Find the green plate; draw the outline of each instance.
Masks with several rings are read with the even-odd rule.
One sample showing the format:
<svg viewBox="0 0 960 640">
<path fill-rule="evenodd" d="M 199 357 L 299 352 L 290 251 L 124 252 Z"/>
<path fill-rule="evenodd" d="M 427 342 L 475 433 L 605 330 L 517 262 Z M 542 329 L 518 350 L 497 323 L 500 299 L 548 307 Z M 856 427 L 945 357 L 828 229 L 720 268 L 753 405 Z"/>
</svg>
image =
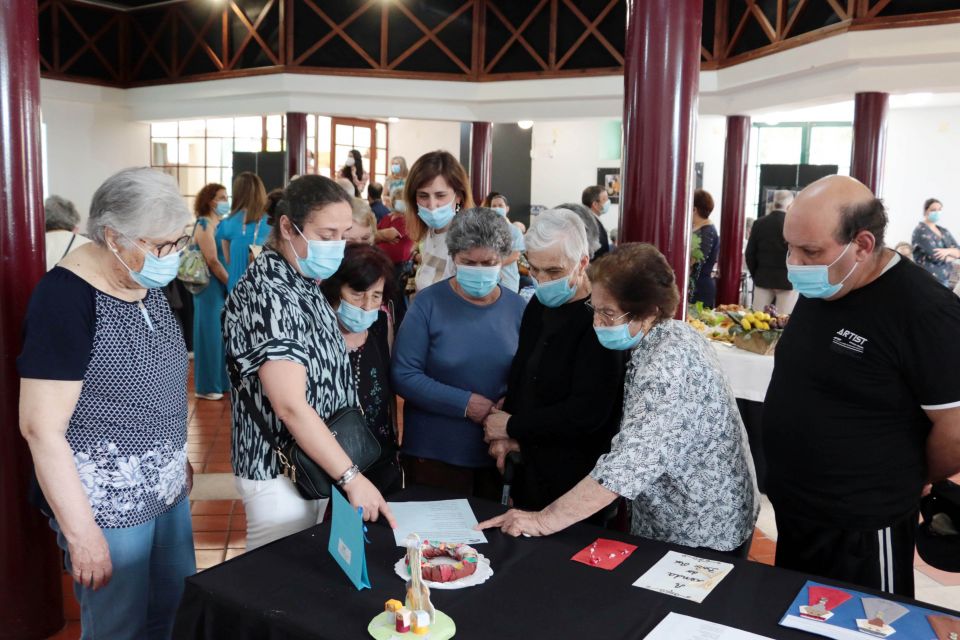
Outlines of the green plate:
<svg viewBox="0 0 960 640">
<path fill-rule="evenodd" d="M 446 640 L 455 636 L 456 630 L 454 621 L 438 609 L 435 613 L 435 622 L 431 625 L 427 634 L 423 635 L 415 634 L 412 630 L 405 633 L 396 632 L 395 614 L 385 611 L 374 617 L 368 626 L 368 633 L 377 640 L 390 640 L 394 639 L 413 640 Z"/>
</svg>

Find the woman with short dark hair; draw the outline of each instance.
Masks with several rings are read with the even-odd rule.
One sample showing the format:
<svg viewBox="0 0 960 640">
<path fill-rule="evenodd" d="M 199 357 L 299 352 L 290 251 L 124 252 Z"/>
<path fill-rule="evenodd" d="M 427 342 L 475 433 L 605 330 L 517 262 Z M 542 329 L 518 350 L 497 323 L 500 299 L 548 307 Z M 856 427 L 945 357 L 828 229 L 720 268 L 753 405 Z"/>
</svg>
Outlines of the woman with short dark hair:
<svg viewBox="0 0 960 640">
<path fill-rule="evenodd" d="M 719 235 L 716 228 L 708 218 L 714 208 L 714 200 L 710 193 L 702 189 L 697 189 L 694 194 L 693 209 L 693 233 L 699 240 L 699 244 L 702 257 L 691 261 L 691 285 L 689 295 L 689 303 L 701 302 L 708 307 L 714 307 L 716 303 L 716 284 L 713 278 L 713 270 L 717 262 L 719 251 Z"/>
<path fill-rule="evenodd" d="M 356 383 L 336 315 L 317 283 L 332 276 L 341 265 L 345 247 L 344 234 L 352 225 L 351 197 L 329 178 L 307 174 L 290 183 L 277 207 L 268 243 L 226 299 L 223 322 L 232 386 L 233 445 L 232 460 L 237 487 L 244 501 L 247 523 L 247 549 L 252 549 L 311 526 L 321 520 L 327 501 L 302 499 L 290 479 L 282 474 L 279 461 L 257 423 L 272 431 L 274 440 L 283 448 L 294 438 L 302 450 L 339 484 L 353 507 L 363 507 L 363 518 L 376 520 L 381 514 L 393 523 L 391 513 L 379 490 L 357 469 L 324 422 L 344 407 L 357 405 Z M 248 396 L 262 416 L 252 415 L 243 396 Z"/>
<path fill-rule="evenodd" d="M 568 492 L 539 512 L 512 511 L 480 524 L 482 528 L 497 526 L 512 535 L 549 535 L 588 517 L 622 496 L 632 501 L 632 534 L 694 548 L 704 548 L 745 557 L 759 510 L 759 496 L 746 433 L 732 392 L 711 346 L 695 329 L 673 317 L 680 299 L 672 269 L 657 249 L 650 244 L 629 243 L 589 267 L 595 333 L 604 348 L 629 352 L 621 426 L 607 454 L 601 456 L 590 474 Z"/>
<path fill-rule="evenodd" d="M 323 294 L 337 315 L 338 325 L 346 345 L 361 407 L 369 429 L 377 438 L 381 446 L 381 458 L 364 473 L 384 495 L 403 487 L 399 468 L 396 423 L 396 405 L 390 378 L 390 360 L 393 343 L 393 329 L 383 305 L 393 296 L 393 265 L 382 251 L 367 244 L 356 243 L 347 245 L 339 270 L 320 284 Z"/>
</svg>

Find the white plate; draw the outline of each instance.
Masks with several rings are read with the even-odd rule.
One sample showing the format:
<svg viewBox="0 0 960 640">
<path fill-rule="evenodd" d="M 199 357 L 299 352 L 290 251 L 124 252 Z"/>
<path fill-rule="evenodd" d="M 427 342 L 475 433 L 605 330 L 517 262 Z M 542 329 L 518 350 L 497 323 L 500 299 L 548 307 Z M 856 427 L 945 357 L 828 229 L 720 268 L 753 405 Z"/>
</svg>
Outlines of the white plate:
<svg viewBox="0 0 960 640">
<path fill-rule="evenodd" d="M 493 575 L 493 571 L 489 561 L 484 555 L 478 553 L 477 570 L 469 576 L 454 581 L 441 583 L 425 580 L 423 582 L 432 589 L 451 590 L 464 588 L 474 586 L 481 584 L 487 580 Z M 405 562 L 405 556 L 398 560 L 395 566 L 395 572 L 399 577 L 405 581 L 409 579 L 409 574 Z M 457 562 L 452 558 L 450 558 L 450 563 Z"/>
</svg>

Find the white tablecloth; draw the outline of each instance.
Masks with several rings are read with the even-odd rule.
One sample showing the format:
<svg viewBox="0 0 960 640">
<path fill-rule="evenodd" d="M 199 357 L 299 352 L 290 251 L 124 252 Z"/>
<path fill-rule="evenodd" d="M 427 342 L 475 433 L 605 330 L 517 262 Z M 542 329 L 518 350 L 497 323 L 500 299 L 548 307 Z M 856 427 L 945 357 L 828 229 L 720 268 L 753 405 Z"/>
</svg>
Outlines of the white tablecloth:
<svg viewBox="0 0 960 640">
<path fill-rule="evenodd" d="M 735 347 L 713 342 L 712 345 L 717 353 L 722 367 L 729 380 L 735 396 L 750 401 L 763 402 L 772 376 L 774 361 L 773 356 L 764 356 L 746 351 Z"/>
</svg>

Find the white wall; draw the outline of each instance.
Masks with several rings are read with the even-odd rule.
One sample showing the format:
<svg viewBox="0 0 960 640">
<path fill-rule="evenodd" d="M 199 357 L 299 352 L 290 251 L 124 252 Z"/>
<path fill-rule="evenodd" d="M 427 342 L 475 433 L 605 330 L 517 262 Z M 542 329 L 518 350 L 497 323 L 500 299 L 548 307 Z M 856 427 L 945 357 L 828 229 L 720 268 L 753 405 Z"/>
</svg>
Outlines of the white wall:
<svg viewBox="0 0 960 640">
<path fill-rule="evenodd" d="M 942 107 L 938 108 L 894 109 L 889 112 L 887 147 L 882 193 L 890 218 L 887 235 L 887 245 L 893 246 L 900 241 L 910 241 L 912 231 L 921 218 L 923 201 L 932 196 L 942 201 L 945 213 L 941 223 L 956 235 L 960 234 L 960 162 L 957 158 L 957 151 L 960 147 L 960 107 Z"/>
<path fill-rule="evenodd" d="M 583 189 L 588 186 L 597 184 L 597 168 L 621 167 L 620 158 L 602 158 L 601 128 L 610 120 L 600 119 L 583 119 L 585 120 L 536 122 L 533 127 L 532 144 L 531 191 L 531 204 L 551 207 L 564 202 L 580 202 Z M 616 229 L 620 210 L 615 203 L 601 219 L 608 229 Z"/>
<path fill-rule="evenodd" d="M 602 119 L 585 119 L 572 121 L 536 122 L 533 129 L 533 151 L 531 185 L 531 203 L 551 207 L 562 202 L 579 202 L 582 190 L 587 186 L 596 184 L 598 168 L 621 167 L 620 158 L 604 158 L 601 141 L 601 128 L 609 121 Z M 713 218 L 718 225 L 723 172 L 723 162 L 726 126 L 724 116 L 699 116 L 695 146 L 695 162 L 704 162 L 704 186 L 715 198 L 716 206 Z M 619 207 L 612 204 L 610 210 L 602 219 L 607 229 L 616 229 L 619 221 Z"/>
<path fill-rule="evenodd" d="M 48 195 L 56 194 L 73 201 L 85 222 L 93 193 L 106 178 L 123 168 L 150 165 L 149 125 L 131 120 L 129 109 L 123 105 L 115 90 L 43 79 L 41 83 L 41 102 L 42 120 L 46 129 L 45 161 L 47 172 Z"/>
<path fill-rule="evenodd" d="M 460 148 L 460 122 L 402 119 L 398 122 L 389 124 L 388 131 L 388 152 L 390 156 L 403 156 L 406 160 L 409 167 L 422 155 L 433 150 L 445 150 L 451 153 L 455 158 L 459 158 Z"/>
</svg>

